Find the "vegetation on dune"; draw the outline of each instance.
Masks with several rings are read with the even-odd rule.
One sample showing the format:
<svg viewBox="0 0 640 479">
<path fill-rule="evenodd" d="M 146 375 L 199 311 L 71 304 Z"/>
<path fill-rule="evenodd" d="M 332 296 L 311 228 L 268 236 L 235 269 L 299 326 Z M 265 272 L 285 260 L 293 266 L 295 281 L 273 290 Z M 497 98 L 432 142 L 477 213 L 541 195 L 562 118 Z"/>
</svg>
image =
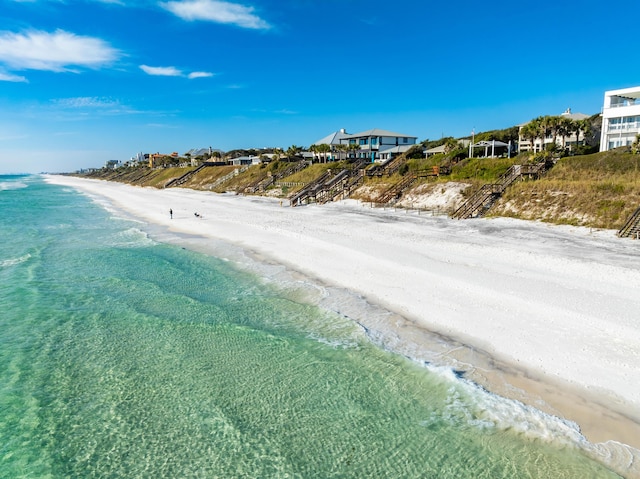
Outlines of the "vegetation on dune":
<svg viewBox="0 0 640 479">
<path fill-rule="evenodd" d="M 544 161 L 555 165 L 541 178 L 535 181 L 518 181 L 510 186 L 488 212 L 488 216 L 501 216 L 618 230 L 640 204 L 640 138 L 639 134 L 633 146 L 602 153 L 580 154 L 593 149 L 593 145 L 573 147 L 574 156 L 559 158 L 559 150 L 553 143 L 544 153 L 524 153 L 514 157 L 468 158 L 468 150 L 457 140 L 448 137 L 433 141 L 426 140 L 391 162 L 388 167 L 380 164 L 368 165 L 360 187 L 353 191 L 350 198 L 374 202 L 399 185 L 412 203 L 422 195 L 445 195 L 448 185 L 453 188 L 446 194 L 447 198 L 457 195 L 454 203 L 459 203 L 483 185 L 494 183 L 513 165 L 524 165 Z M 227 165 L 208 166 L 195 171 L 196 167 L 167 167 L 152 169 L 145 165 L 100 170 L 90 173 L 91 177 L 159 188 L 189 172 L 194 172 L 180 187 L 222 192 L 231 191 L 259 194 L 266 191 L 248 188 L 263 184 L 270 196 L 288 197 L 328 172 L 336 173 L 354 167 L 354 162 L 346 160 L 314 163 L 292 174 L 286 174 L 296 162 L 283 159 L 301 161 L 300 147 L 293 145 L 286 151 L 272 148 L 272 161 L 263 153 L 263 163 L 246 167 Z M 533 140 L 539 135 L 567 135 L 573 130 L 589 135 L 595 122 L 594 118 L 576 122 L 562 122 L 556 117 L 540 117 L 529 123 L 525 133 Z M 476 141 L 485 140 L 512 141 L 517 135 L 517 127 L 476 134 Z M 443 152 L 424 159 L 422 150 L 444 145 Z M 315 144 L 313 149 L 321 158 L 329 152 Z M 408 174 L 413 180 L 409 187 L 405 187 Z M 250 155 L 259 151 L 242 150 Z"/>
<path fill-rule="evenodd" d="M 509 216 L 532 220 L 540 220 L 554 223 L 586 226 L 599 228 L 618 229 L 640 204 L 640 156 L 623 151 L 613 151 L 588 155 L 562 158 L 541 180 L 533 182 L 522 182 L 512 186 L 490 211 L 491 216 Z"/>
</svg>

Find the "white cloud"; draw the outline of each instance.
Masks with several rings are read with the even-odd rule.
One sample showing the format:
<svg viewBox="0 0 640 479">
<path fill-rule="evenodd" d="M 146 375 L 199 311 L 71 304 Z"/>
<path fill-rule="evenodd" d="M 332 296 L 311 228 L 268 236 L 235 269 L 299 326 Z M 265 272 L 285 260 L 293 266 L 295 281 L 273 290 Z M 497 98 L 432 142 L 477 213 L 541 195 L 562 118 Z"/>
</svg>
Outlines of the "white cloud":
<svg viewBox="0 0 640 479">
<path fill-rule="evenodd" d="M 145 65 L 140 65 L 140 68 L 146 73 L 150 75 L 157 76 L 183 76 L 182 71 L 177 69 L 174 67 L 153 67 Z"/>
<path fill-rule="evenodd" d="M 204 78 L 212 77 L 213 75 L 213 73 L 207 72 L 191 72 L 193 73 L 189 73 L 188 77 L 189 79 Z"/>
<path fill-rule="evenodd" d="M 68 98 L 52 100 L 56 105 L 65 108 L 112 108 L 121 106 L 117 101 L 99 97 L 77 97 L 73 98 Z"/>
<path fill-rule="evenodd" d="M 269 24 L 258 16 L 253 13 L 255 8 L 219 0 L 181 0 L 161 3 L 162 7 L 166 9 L 182 19 L 190 21 L 197 20 L 209 21 L 219 23 L 236 25 L 241 27 L 253 29 L 266 29 L 271 28 Z"/>
<path fill-rule="evenodd" d="M 153 76 L 187 77 L 188 79 L 205 78 L 214 76 L 214 74 L 209 72 L 198 71 L 192 72 L 188 74 L 183 73 L 182 70 L 176 68 L 172 66 L 166 67 L 155 67 L 144 65 L 140 65 L 140 68 L 146 73 Z"/>
<path fill-rule="evenodd" d="M 38 31 L 32 31 L 24 34 L 10 33 L 0 34 L 0 62 L 13 69 L 24 70 L 28 69 L 60 72 L 67 71 L 74 71 L 69 67 L 86 67 L 96 69 L 111 63 L 120 57 L 121 53 L 102 40 L 97 38 L 76 35 L 62 30 L 58 30 L 53 33 Z"/>
<path fill-rule="evenodd" d="M 6 73 L 0 72 L 0 81 L 15 82 L 28 82 L 28 81 L 24 76 L 20 76 Z"/>
</svg>

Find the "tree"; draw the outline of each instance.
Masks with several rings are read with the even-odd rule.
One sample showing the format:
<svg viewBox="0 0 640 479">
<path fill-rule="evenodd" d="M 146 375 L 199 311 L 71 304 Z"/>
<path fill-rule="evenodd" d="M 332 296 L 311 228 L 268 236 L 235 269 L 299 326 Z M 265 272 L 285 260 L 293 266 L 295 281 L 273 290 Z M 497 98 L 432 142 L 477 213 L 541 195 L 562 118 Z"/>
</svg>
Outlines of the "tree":
<svg viewBox="0 0 640 479">
<path fill-rule="evenodd" d="M 531 148 L 530 146 L 530 151 L 534 152 L 534 143 L 538 136 L 538 132 L 539 130 L 538 125 L 532 121 L 522 126 L 520 133 L 521 136 L 530 142 Z"/>
<path fill-rule="evenodd" d="M 566 137 L 570 135 L 575 131 L 575 121 L 569 118 L 565 117 L 560 117 L 560 121 L 558 127 L 557 133 L 561 138 L 561 142 L 562 150 L 564 151 L 566 147 Z"/>
<path fill-rule="evenodd" d="M 327 155 L 331 150 L 331 146 L 327 144 L 321 144 L 317 145 L 317 150 L 319 154 L 322 154 L 323 159 L 323 163 L 327 163 Z"/>
<path fill-rule="evenodd" d="M 287 149 L 286 154 L 290 161 L 294 159 L 301 152 L 303 148 L 295 145 L 292 145 Z"/>
<path fill-rule="evenodd" d="M 346 157 L 346 153 L 348 150 L 348 145 L 346 144 L 340 144 L 335 146 L 336 150 L 339 152 L 339 156 L 338 154 L 340 160 L 343 159 L 341 153 L 344 152 L 345 154 L 345 159 Z"/>
<path fill-rule="evenodd" d="M 360 148 L 358 144 L 354 143 L 349 143 L 347 146 L 347 150 L 349 151 L 353 154 L 354 158 L 356 157 L 356 153 Z"/>
<path fill-rule="evenodd" d="M 637 134 L 634 142 L 631 146 L 631 150 L 633 154 L 640 154 L 640 134 Z"/>
<path fill-rule="evenodd" d="M 453 137 L 449 137 L 444 144 L 444 152 L 448 154 L 458 148 L 458 143 Z"/>
</svg>

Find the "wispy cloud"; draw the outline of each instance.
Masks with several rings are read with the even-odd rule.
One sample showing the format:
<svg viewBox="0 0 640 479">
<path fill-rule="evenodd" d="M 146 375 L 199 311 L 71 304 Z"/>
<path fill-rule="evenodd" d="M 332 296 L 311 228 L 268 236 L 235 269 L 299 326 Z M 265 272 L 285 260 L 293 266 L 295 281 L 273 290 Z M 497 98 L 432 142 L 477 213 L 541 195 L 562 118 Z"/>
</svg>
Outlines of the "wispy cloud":
<svg viewBox="0 0 640 479">
<path fill-rule="evenodd" d="M 119 102 L 111 99 L 99 97 L 77 97 L 73 98 L 55 99 L 51 101 L 56 105 L 65 108 L 75 109 L 84 108 L 90 108 L 94 109 L 99 108 L 112 108 L 121 106 Z"/>
<path fill-rule="evenodd" d="M 96 38 L 76 35 L 62 30 L 58 30 L 53 33 L 38 31 L 33 31 L 21 34 L 8 32 L 0 35 L 0 63 L 5 64 L 8 68 L 20 70 L 39 70 L 59 72 L 70 71 L 76 71 L 71 67 L 85 67 L 95 69 L 105 66 L 115 61 L 121 56 L 121 52 L 111 46 L 103 40 Z"/>
<path fill-rule="evenodd" d="M 173 67 L 153 67 L 145 65 L 140 65 L 140 68 L 146 73 L 153 76 L 183 76 L 182 71 Z"/>
<path fill-rule="evenodd" d="M 28 80 L 23 76 L 16 75 L 0 72 L 0 81 L 13 82 L 28 82 Z"/>
<path fill-rule="evenodd" d="M 131 115 L 143 113 L 148 113 L 137 110 L 114 99 L 102 97 L 74 97 L 70 98 L 50 99 L 50 108 L 47 110 L 55 115 L 55 118 L 62 121 L 75 120 L 75 121 L 99 116 L 108 116 Z"/>
<path fill-rule="evenodd" d="M 214 76 L 214 74 L 209 72 L 193 72 L 188 74 L 188 78 L 191 79 L 202 78 L 206 78 Z"/>
<path fill-rule="evenodd" d="M 179 17 L 188 21 L 200 20 L 218 23 L 235 25 L 240 27 L 252 29 L 268 29 L 272 27 L 269 24 L 254 13 L 255 9 L 252 7 L 224 1 L 212 0 L 185 0 L 183 1 L 172 1 L 161 3 L 162 7 Z"/>
<path fill-rule="evenodd" d="M 166 67 L 154 67 L 146 65 L 140 65 L 140 69 L 149 75 L 156 76 L 184 77 L 186 77 L 189 79 L 206 78 L 214 76 L 214 74 L 209 72 L 198 71 L 185 74 L 183 71 L 172 66 Z"/>
</svg>

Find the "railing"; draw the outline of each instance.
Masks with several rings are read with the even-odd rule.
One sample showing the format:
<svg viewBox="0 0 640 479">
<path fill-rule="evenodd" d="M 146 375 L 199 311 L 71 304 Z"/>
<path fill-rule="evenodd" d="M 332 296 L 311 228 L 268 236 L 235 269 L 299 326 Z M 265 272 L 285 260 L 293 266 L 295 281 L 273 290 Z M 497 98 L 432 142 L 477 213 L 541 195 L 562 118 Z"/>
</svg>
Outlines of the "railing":
<svg viewBox="0 0 640 479">
<path fill-rule="evenodd" d="M 248 166 L 243 166 L 243 167 L 236 169 L 213 182 L 213 183 L 207 186 L 211 190 L 215 188 L 221 184 L 237 176 L 245 171 L 250 167 Z"/>
<path fill-rule="evenodd" d="M 539 177 L 547 165 L 543 162 L 531 165 L 513 165 L 494 183 L 484 185 L 477 191 L 450 216 L 455 219 L 465 219 L 480 216 L 482 216 L 515 180 L 525 175 Z"/>
<path fill-rule="evenodd" d="M 373 203 L 380 204 L 388 204 L 391 200 L 396 199 L 401 195 L 403 191 L 414 183 L 417 179 L 417 175 L 406 175 L 405 178 L 382 193 Z"/>
<path fill-rule="evenodd" d="M 618 108 L 622 107 L 635 106 L 640 104 L 640 99 L 636 98 L 634 99 L 625 99 L 624 101 L 616 103 L 611 102 L 613 103 L 610 104 L 610 108 Z"/>
<path fill-rule="evenodd" d="M 165 184 L 164 188 L 174 187 L 175 186 L 179 186 L 187 181 L 191 176 L 195 174 L 199 171 L 208 166 L 209 165 L 203 164 L 195 169 L 184 174 L 178 178 L 171 180 Z"/>
<path fill-rule="evenodd" d="M 625 223 L 623 227 L 618 231 L 617 236 L 620 237 L 634 237 L 634 234 L 637 240 L 640 235 L 640 206 L 629 218 Z"/>
<path fill-rule="evenodd" d="M 631 123 L 611 124 L 608 125 L 607 132 L 618 131 L 622 132 L 623 131 L 636 131 L 640 130 L 640 122 L 635 122 Z"/>
</svg>

